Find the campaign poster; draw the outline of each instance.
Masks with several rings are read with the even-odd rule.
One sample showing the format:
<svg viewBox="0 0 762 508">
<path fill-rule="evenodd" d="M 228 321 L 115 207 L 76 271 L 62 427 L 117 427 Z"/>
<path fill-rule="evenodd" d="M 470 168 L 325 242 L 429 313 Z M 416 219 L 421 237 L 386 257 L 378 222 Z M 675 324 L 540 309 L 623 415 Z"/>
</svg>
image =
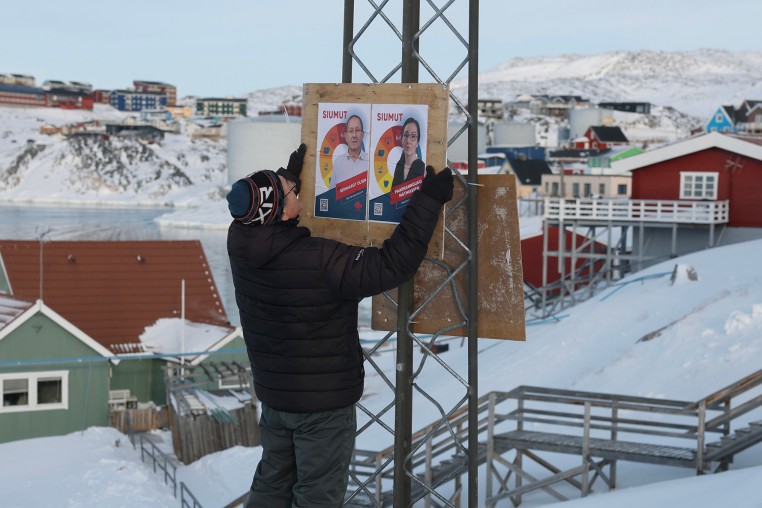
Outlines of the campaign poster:
<svg viewBox="0 0 762 508">
<path fill-rule="evenodd" d="M 315 216 L 340 219 L 362 221 L 366 221 L 368 177 L 370 165 L 370 158 L 368 150 L 371 105 L 358 103 L 318 103 L 317 139 L 318 155 L 316 159 L 315 198 Z"/>
<path fill-rule="evenodd" d="M 419 189 L 425 174 L 428 118 L 428 105 L 416 104 L 373 104 L 371 119 L 372 147 L 372 173 L 368 181 L 369 195 L 369 221 L 398 223 L 407 204 L 415 191 Z"/>
</svg>

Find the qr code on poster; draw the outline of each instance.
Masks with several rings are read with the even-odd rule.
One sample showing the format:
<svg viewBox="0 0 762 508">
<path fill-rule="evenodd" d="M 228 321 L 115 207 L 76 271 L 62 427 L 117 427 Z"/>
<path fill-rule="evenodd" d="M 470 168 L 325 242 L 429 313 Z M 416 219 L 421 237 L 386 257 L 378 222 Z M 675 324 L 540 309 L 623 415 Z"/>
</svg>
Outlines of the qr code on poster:
<svg viewBox="0 0 762 508">
<path fill-rule="evenodd" d="M 326 199 L 320 199 L 319 207 L 321 212 L 325 212 L 328 211 L 328 200 Z"/>
<path fill-rule="evenodd" d="M 374 206 L 374 212 L 373 212 L 375 216 L 379 216 L 383 215 L 383 204 L 381 203 L 375 203 Z"/>
</svg>

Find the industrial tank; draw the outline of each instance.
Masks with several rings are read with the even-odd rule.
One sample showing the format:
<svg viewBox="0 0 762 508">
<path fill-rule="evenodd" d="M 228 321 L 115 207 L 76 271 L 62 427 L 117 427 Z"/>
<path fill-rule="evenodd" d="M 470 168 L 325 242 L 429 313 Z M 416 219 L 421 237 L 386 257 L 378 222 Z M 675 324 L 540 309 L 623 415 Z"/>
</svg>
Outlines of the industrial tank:
<svg viewBox="0 0 762 508">
<path fill-rule="evenodd" d="M 301 117 L 295 117 L 284 118 L 280 116 L 260 116 L 229 121 L 227 134 L 228 144 L 227 157 L 228 183 L 232 183 L 252 172 L 264 169 L 276 170 L 280 167 L 286 167 L 290 154 L 300 145 L 301 129 Z"/>
</svg>

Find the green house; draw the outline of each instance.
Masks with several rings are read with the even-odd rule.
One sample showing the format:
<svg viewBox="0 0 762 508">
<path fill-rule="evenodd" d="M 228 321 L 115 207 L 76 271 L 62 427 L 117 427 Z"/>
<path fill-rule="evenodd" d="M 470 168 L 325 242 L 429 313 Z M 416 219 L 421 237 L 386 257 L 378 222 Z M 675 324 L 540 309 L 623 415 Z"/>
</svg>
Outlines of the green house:
<svg viewBox="0 0 762 508">
<path fill-rule="evenodd" d="M 108 404 L 109 388 L 109 372 L 114 355 L 101 345 L 39 300 L 35 304 L 0 295 L 0 391 L 2 398 L 0 409 L 0 443 L 22 439 L 65 434 L 94 426 L 107 426 L 109 422 Z"/>
<path fill-rule="evenodd" d="M 59 435 L 97 425 L 109 425 L 110 410 L 121 406 L 142 408 L 166 404 L 165 365 L 173 364 L 203 365 L 208 362 L 228 362 L 249 366 L 241 331 L 229 323 L 200 241 L 131 241 L 125 242 L 57 241 L 49 242 L 0 240 L 0 380 L 3 405 L 0 414 L 0 442 L 44 435 Z M 206 389 L 223 389 L 236 384 L 235 379 L 215 379 Z"/>
</svg>

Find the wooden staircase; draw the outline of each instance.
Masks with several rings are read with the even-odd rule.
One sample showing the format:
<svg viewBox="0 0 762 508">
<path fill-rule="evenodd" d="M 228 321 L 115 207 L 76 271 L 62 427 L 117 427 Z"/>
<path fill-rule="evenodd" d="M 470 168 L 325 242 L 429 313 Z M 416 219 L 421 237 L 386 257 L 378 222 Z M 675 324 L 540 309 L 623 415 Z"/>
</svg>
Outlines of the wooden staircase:
<svg viewBox="0 0 762 508">
<path fill-rule="evenodd" d="M 692 402 L 523 386 L 508 392 L 491 392 L 478 399 L 478 434 L 483 437 L 474 456 L 479 465 L 487 463 L 487 507 L 494 507 L 504 499 L 518 507 L 523 495 L 535 491 L 543 491 L 559 500 L 569 499 L 553 485 L 563 482 L 573 485 L 585 497 L 599 478 L 610 488 L 616 487 L 617 461 L 625 461 L 693 468 L 697 474 L 726 470 L 736 454 L 762 442 L 762 419 L 739 424 L 739 418 L 762 406 L 762 393 L 750 393 L 762 385 L 762 374 L 760 370 L 698 401 Z M 445 418 L 428 425 L 414 434 L 411 461 L 415 477 L 411 482 L 411 498 L 414 503 L 424 499 L 424 506 L 459 506 L 460 479 L 468 470 L 467 408 L 462 408 Z M 350 483 L 344 507 L 391 507 L 393 502 L 393 446 L 380 451 L 356 450 L 350 469 Z M 580 456 L 581 461 L 571 468 L 556 467 L 539 455 L 546 452 Z M 451 481 L 455 481 L 454 499 L 439 501 L 435 490 Z M 550 472 L 549 476 L 539 479 L 526 471 L 526 464 L 531 462 Z M 241 506 L 245 495 L 226 506 Z M 749 400 L 733 406 L 743 395 Z"/>
</svg>

